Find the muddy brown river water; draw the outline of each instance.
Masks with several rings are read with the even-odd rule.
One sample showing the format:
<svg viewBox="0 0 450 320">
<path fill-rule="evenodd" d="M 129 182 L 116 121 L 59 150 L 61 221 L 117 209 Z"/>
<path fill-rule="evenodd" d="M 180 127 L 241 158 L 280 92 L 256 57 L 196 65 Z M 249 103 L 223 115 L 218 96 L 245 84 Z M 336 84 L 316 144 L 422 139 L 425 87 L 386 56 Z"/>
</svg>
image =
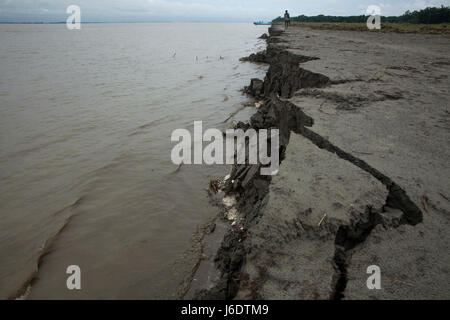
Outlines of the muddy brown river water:
<svg viewBox="0 0 450 320">
<path fill-rule="evenodd" d="M 178 285 L 193 262 L 188 253 L 191 237 L 198 227 L 217 213 L 208 203 L 206 189 L 210 178 L 225 175 L 227 166 L 185 166 L 180 170 L 171 162 L 170 152 L 174 144 L 170 140 L 171 132 L 178 128 L 192 129 L 194 120 L 202 120 L 205 127 L 224 129 L 241 119 L 247 119 L 254 109 L 244 106 L 246 99 L 239 90 L 253 77 L 263 77 L 266 71 L 263 66 L 239 62 L 239 58 L 265 48 L 265 43 L 256 37 L 267 31 L 267 27 L 248 24 L 161 23 L 157 24 L 84 24 L 81 31 L 68 31 L 64 25 L 0 25 L 0 248 L 0 298 L 15 298 L 25 293 L 29 299 L 124 299 L 175 298 Z M 70 265 L 79 265 L 82 273 L 82 290 L 69 291 L 66 287 L 66 268 Z"/>
</svg>

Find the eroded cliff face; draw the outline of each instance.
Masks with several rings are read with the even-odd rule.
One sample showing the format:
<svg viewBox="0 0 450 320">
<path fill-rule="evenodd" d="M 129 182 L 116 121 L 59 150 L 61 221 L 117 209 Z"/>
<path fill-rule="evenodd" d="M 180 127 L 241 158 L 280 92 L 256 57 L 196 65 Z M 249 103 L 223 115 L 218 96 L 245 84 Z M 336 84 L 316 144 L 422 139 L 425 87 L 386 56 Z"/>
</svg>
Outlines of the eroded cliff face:
<svg viewBox="0 0 450 320">
<path fill-rule="evenodd" d="M 339 103 L 359 103 L 363 101 L 348 94 L 331 94 L 327 91 L 334 86 L 360 80 L 331 79 L 326 75 L 302 68 L 302 63 L 319 59 L 293 53 L 285 48 L 281 30 L 271 28 L 267 51 L 252 55 L 244 60 L 271 64 L 264 80 L 253 79 L 245 91 L 264 102 L 247 124 L 238 123 L 240 129 L 280 129 L 280 173 L 274 177 L 260 175 L 260 165 L 235 165 L 222 187 L 225 196 L 236 200 L 232 206 L 223 205 L 222 210 L 234 210 L 236 218 L 224 238 L 215 258 L 220 275 L 213 287 L 198 292 L 197 298 L 222 299 L 275 299 L 412 298 L 448 298 L 450 294 L 448 283 L 440 288 L 430 288 L 410 294 L 403 288 L 396 288 L 376 294 L 366 288 L 366 268 L 371 264 L 380 264 L 381 271 L 386 269 L 390 282 L 409 283 L 394 272 L 410 262 L 395 261 L 390 255 L 393 247 L 404 248 L 413 247 L 419 239 L 416 232 L 444 232 L 441 223 L 448 223 L 448 217 L 442 217 L 443 209 L 437 208 L 439 221 L 421 227 L 424 217 L 423 211 L 401 186 L 394 177 L 340 146 L 314 130 L 315 118 L 305 112 L 296 98 L 305 96 L 331 100 L 339 107 Z M 411 249 L 422 265 L 412 271 L 419 277 L 424 268 L 433 268 L 436 260 L 428 258 Z M 439 274 L 439 270 L 432 270 L 429 277 L 436 283 L 447 278 L 449 270 L 444 268 L 444 273 Z M 428 244 L 435 252 L 446 246 L 444 238 L 439 244 L 434 244 L 437 238 L 433 235 Z M 395 100 L 391 96 L 372 93 L 373 101 Z M 449 261 L 447 254 L 440 262 L 442 267 Z M 403 238 L 403 244 L 395 244 L 397 238 Z M 410 232 L 411 238 L 406 237 L 405 232 Z"/>
</svg>

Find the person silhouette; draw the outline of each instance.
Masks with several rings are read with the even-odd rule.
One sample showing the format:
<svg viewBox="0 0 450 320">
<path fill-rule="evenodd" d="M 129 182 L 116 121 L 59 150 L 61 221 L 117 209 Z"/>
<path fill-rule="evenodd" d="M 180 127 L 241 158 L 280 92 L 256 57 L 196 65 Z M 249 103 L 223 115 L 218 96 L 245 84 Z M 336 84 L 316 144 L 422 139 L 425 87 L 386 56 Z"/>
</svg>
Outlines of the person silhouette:
<svg viewBox="0 0 450 320">
<path fill-rule="evenodd" d="M 285 25 L 285 29 L 287 29 L 290 25 L 290 16 L 288 12 L 288 10 L 286 10 L 284 16 Z"/>
</svg>

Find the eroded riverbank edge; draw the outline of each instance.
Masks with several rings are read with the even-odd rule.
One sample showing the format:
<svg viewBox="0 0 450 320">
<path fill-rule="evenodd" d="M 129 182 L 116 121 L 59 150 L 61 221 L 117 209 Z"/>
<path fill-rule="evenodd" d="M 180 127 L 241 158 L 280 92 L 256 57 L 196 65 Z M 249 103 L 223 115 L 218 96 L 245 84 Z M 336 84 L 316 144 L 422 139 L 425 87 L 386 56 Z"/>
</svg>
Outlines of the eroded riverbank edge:
<svg viewBox="0 0 450 320">
<path fill-rule="evenodd" d="M 200 285 L 190 286 L 190 290 L 182 297 L 206 299 L 260 298 L 267 299 L 320 299 L 371 298 L 374 293 L 366 288 L 366 270 L 358 270 L 367 262 L 385 261 L 383 256 L 391 250 L 403 252 L 415 244 L 428 227 L 419 227 L 423 221 L 423 211 L 419 206 L 396 181 L 364 160 L 344 150 L 313 130 L 314 119 L 289 100 L 301 89 L 325 88 L 351 80 L 336 80 L 300 67 L 302 63 L 320 58 L 293 54 L 278 44 L 285 42 L 281 30 L 271 28 L 267 51 L 249 57 L 250 61 L 270 64 L 269 70 L 264 81 L 253 79 L 246 91 L 264 102 L 248 124 L 239 123 L 237 127 L 260 129 L 278 128 L 280 132 L 280 158 L 282 162 L 279 176 L 269 177 L 259 175 L 259 166 L 236 165 L 223 184 L 217 203 L 225 213 L 234 210 L 239 214 L 229 230 L 221 229 L 225 234 L 221 242 L 214 241 L 218 250 L 213 259 L 206 257 L 202 263 L 216 266 L 211 273 L 200 266 L 193 278 Z M 413 293 L 412 298 L 423 298 L 430 296 L 440 298 L 448 297 L 448 286 L 433 288 L 440 280 L 445 282 L 447 270 L 433 270 L 429 291 Z M 405 288 L 396 288 L 384 293 L 379 298 L 404 298 Z M 414 277 L 436 263 L 425 257 L 417 256 L 419 260 L 426 260 L 413 271 Z M 330 186 L 344 201 L 333 201 L 319 198 L 317 194 L 329 192 Z M 391 280 L 411 291 L 403 275 L 392 275 Z M 316 160 L 307 165 L 308 158 L 297 161 L 305 150 Z M 314 190 L 310 186 L 318 183 L 314 178 L 318 176 L 328 182 Z M 393 261 L 389 256 L 386 260 L 387 267 L 392 269 L 390 264 L 402 269 L 402 263 Z M 229 205 L 229 200 L 222 203 L 221 196 L 234 200 L 237 204 Z M 363 192 L 357 192 L 341 187 L 352 183 L 353 188 Z M 298 186 L 293 185 L 292 177 L 298 178 Z M 355 257 L 364 262 L 359 267 Z M 397 245 L 398 238 L 403 238 L 403 242 Z M 411 248 L 412 256 L 419 254 Z M 298 173 L 302 165 L 305 171 Z M 310 191 L 298 192 L 303 188 Z M 306 185 L 299 180 L 306 179 Z M 208 236 L 202 240 L 209 242 Z M 292 134 L 294 138 L 290 144 Z"/>
</svg>

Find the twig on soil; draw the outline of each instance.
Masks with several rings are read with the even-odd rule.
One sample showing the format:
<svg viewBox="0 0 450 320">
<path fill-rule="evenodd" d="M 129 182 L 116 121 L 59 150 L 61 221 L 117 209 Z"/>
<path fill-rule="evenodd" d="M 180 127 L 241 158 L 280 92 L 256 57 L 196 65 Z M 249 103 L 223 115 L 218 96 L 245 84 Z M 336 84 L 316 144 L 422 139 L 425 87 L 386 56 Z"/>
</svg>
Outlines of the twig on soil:
<svg viewBox="0 0 450 320">
<path fill-rule="evenodd" d="M 373 153 L 365 152 L 353 151 L 351 152 L 365 155 L 373 155 Z"/>
<path fill-rule="evenodd" d="M 423 196 L 422 199 L 422 204 L 424 208 L 424 209 L 429 215 L 429 212 L 427 202 L 427 197 Z"/>
<path fill-rule="evenodd" d="M 320 227 L 323 222 L 327 216 L 327 214 L 325 213 L 321 220 L 319 222 L 317 226 Z"/>
<path fill-rule="evenodd" d="M 340 192 L 338 190 L 337 192 L 342 199 L 346 200 L 345 196 Z"/>
</svg>

